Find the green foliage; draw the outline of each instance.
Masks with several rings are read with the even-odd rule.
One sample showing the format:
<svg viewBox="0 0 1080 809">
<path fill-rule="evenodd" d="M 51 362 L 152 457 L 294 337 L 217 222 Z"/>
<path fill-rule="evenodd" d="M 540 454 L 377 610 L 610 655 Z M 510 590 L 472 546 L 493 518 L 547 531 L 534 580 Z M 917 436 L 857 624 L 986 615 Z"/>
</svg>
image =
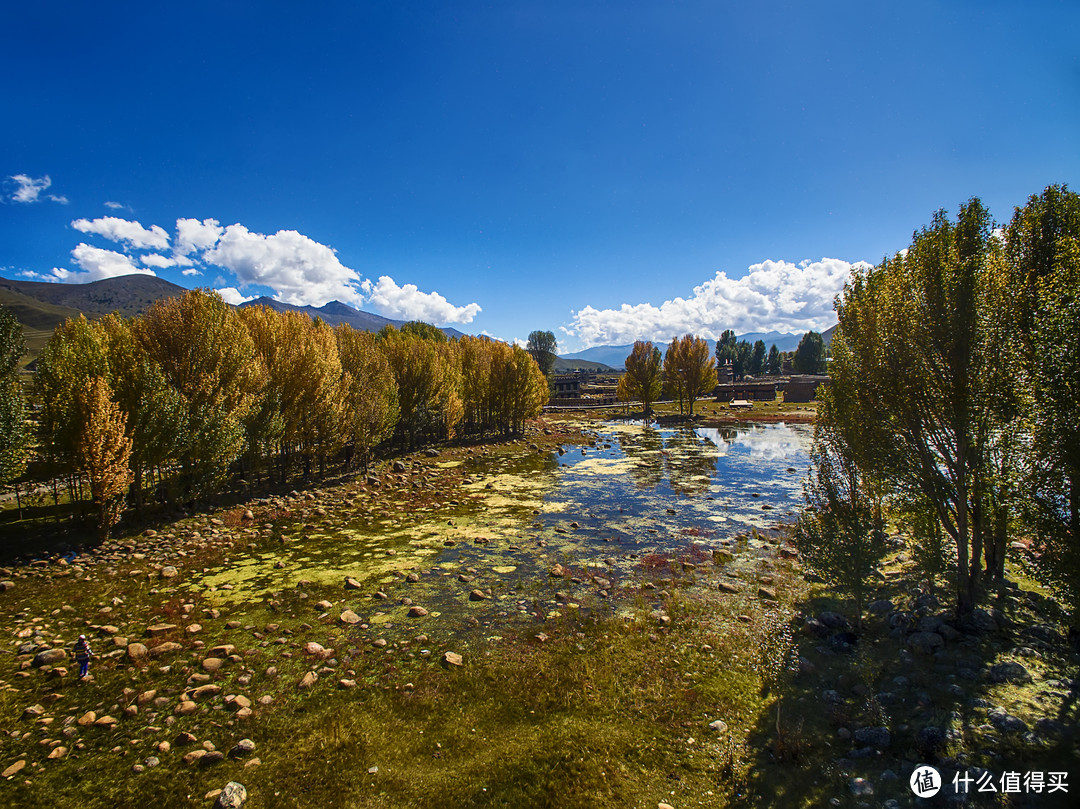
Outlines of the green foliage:
<svg viewBox="0 0 1080 809">
<path fill-rule="evenodd" d="M 449 338 L 443 331 L 434 325 L 421 321 L 410 321 L 403 324 L 401 328 L 401 332 L 421 339 L 428 340 L 439 343 L 447 343 Z"/>
<path fill-rule="evenodd" d="M 1061 597 L 1070 610 L 1073 627 L 1080 627 L 1080 196 L 1062 187 L 1051 186 L 1015 214 L 1008 230 L 1008 251 L 1016 263 L 1016 271 L 1029 303 L 1021 322 L 1030 327 L 1024 334 L 1030 393 L 1030 437 L 1025 466 L 1025 489 L 1031 493 L 1025 504 L 1026 515 L 1036 537 L 1035 575 Z"/>
<path fill-rule="evenodd" d="M 186 439 L 178 453 L 183 470 L 182 489 L 185 495 L 206 495 L 219 485 L 232 462 L 239 456 L 245 445 L 244 422 L 256 400 L 262 381 L 262 370 L 256 358 L 254 343 L 236 311 L 225 303 L 217 293 L 197 290 L 180 297 L 162 300 L 154 304 L 138 322 L 137 337 L 147 354 L 160 368 L 168 385 L 178 393 L 176 401 L 182 412 L 177 414 Z"/>
<path fill-rule="evenodd" d="M 663 380 L 670 393 L 679 399 L 680 412 L 683 412 L 683 401 L 687 402 L 689 415 L 693 416 L 694 403 L 699 396 L 712 390 L 717 384 L 716 370 L 709 355 L 708 344 L 704 339 L 688 334 L 681 338 L 673 339 L 664 356 L 663 369 Z"/>
<path fill-rule="evenodd" d="M 753 351 L 749 365 L 749 373 L 755 376 L 759 376 L 764 373 L 766 366 L 766 348 L 763 340 L 758 340 L 753 345 Z"/>
<path fill-rule="evenodd" d="M 625 372 L 618 383 L 617 394 L 620 401 L 638 400 L 642 402 L 645 415 L 647 420 L 651 412 L 651 406 L 659 397 L 662 389 L 663 377 L 661 366 L 661 351 L 648 341 L 636 341 L 631 353 L 625 360 Z"/>
<path fill-rule="evenodd" d="M 1001 485 L 1000 446 L 1015 414 L 1007 324 L 1011 321 L 1007 275 L 1000 243 L 992 237 L 990 215 L 976 198 L 963 206 L 955 223 L 942 210 L 935 214 L 932 225 L 917 232 L 910 248 L 851 280 L 837 306 L 840 323 L 833 341 L 833 399 L 852 408 L 854 423 L 861 423 L 867 452 L 856 453 L 857 468 L 886 474 L 892 489 L 904 499 L 923 498 L 955 545 L 957 562 L 957 603 L 962 615 L 973 609 L 981 574 L 983 536 L 988 518 L 987 498 Z"/>
<path fill-rule="evenodd" d="M 99 533 L 102 538 L 108 538 L 110 531 L 119 519 L 123 509 L 123 493 L 133 478 L 128 464 L 133 444 L 126 434 L 126 418 L 112 398 L 108 383 L 99 376 L 87 381 L 81 392 L 80 410 L 84 416 L 77 449 L 80 470 L 89 480 L 92 498 L 99 511 Z"/>
<path fill-rule="evenodd" d="M 533 358 L 545 377 L 550 376 L 554 369 L 556 360 L 557 342 L 554 334 L 550 331 L 535 330 L 529 334 L 526 350 Z"/>
<path fill-rule="evenodd" d="M 782 370 L 782 360 L 781 353 L 774 343 L 769 350 L 767 358 L 767 370 L 770 375 L 779 375 Z"/>
<path fill-rule="evenodd" d="M 15 317 L 6 308 L 0 307 L 0 485 L 20 477 L 24 469 L 30 438 L 26 423 L 25 404 L 18 375 L 18 363 L 26 350 L 22 329 Z"/>
<path fill-rule="evenodd" d="M 448 343 L 425 339 L 387 326 L 380 334 L 380 345 L 386 357 L 397 384 L 400 413 L 397 432 L 404 444 L 412 448 L 423 438 L 451 438 L 464 413 L 460 393 L 460 369 L 456 343 Z"/>
<path fill-rule="evenodd" d="M 822 336 L 818 332 L 808 331 L 801 339 L 793 358 L 793 369 L 799 374 L 824 374 L 826 369 L 825 348 Z"/>
<path fill-rule="evenodd" d="M 882 503 L 884 482 L 872 472 L 873 467 L 866 463 L 874 454 L 861 425 L 862 414 L 851 398 L 842 398 L 842 392 L 826 387 L 821 396 L 811 452 L 811 473 L 803 487 L 807 507 L 799 519 L 795 533 L 795 541 L 805 565 L 854 599 L 857 624 L 861 627 L 863 605 L 872 585 L 872 576 L 887 547 Z"/>
<path fill-rule="evenodd" d="M 374 448 L 392 434 L 399 414 L 397 385 L 387 359 L 380 350 L 375 337 L 369 333 L 356 331 L 343 323 L 334 330 L 343 374 L 343 388 L 345 408 L 343 425 L 346 439 L 352 446 L 352 459 L 358 459 L 366 468 Z"/>
</svg>

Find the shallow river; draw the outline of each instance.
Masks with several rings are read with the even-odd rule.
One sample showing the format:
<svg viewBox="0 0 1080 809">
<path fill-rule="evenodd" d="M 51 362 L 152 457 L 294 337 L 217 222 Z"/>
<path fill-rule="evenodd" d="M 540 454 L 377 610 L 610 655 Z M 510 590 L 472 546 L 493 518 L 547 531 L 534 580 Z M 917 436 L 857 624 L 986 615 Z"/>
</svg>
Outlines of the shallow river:
<svg viewBox="0 0 1080 809">
<path fill-rule="evenodd" d="M 764 424 L 713 428 L 656 429 L 638 424 L 610 423 L 587 434 L 595 445 L 566 448 L 561 454 L 529 451 L 523 442 L 520 455 L 480 455 L 437 465 L 462 478 L 453 500 L 430 507 L 374 512 L 363 502 L 346 503 L 315 522 L 280 527 L 290 541 L 274 548 L 237 554 L 225 566 L 209 570 L 191 584 L 218 602 L 240 601 L 293 587 L 300 581 L 339 586 L 346 575 L 364 583 L 363 596 L 400 581 L 408 571 L 424 575 L 414 594 L 434 609 L 446 609 L 477 587 L 492 595 L 492 605 L 521 591 L 534 590 L 555 562 L 618 582 L 634 575 L 645 557 L 684 555 L 688 548 L 703 558 L 716 548 L 733 545 L 732 538 L 790 519 L 801 502 L 801 484 L 807 467 L 811 428 L 807 425 Z M 389 621 L 405 608 L 392 608 L 393 594 L 382 611 L 366 610 L 372 622 Z M 752 539 L 739 545 L 744 552 L 766 544 Z M 423 586 L 440 580 L 456 584 L 452 589 Z M 476 580 L 458 584 L 455 576 L 475 574 Z"/>
</svg>

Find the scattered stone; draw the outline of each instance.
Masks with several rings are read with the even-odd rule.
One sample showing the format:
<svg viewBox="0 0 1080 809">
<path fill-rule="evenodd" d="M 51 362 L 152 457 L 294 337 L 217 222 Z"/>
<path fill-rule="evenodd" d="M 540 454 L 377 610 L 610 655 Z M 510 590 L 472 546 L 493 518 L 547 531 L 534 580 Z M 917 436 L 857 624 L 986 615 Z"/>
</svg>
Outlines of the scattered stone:
<svg viewBox="0 0 1080 809">
<path fill-rule="evenodd" d="M 414 618 L 425 617 L 429 615 L 428 610 L 420 606 L 412 606 L 409 610 L 408 617 Z"/>
<path fill-rule="evenodd" d="M 35 704 L 26 708 L 22 714 L 23 718 L 38 718 L 45 714 L 45 708 L 39 704 Z"/>
<path fill-rule="evenodd" d="M 135 661 L 140 660 L 146 657 L 148 653 L 147 647 L 143 644 L 138 642 L 128 644 L 126 650 L 128 657 Z"/>
<path fill-rule="evenodd" d="M 722 720 L 717 719 L 709 723 L 708 727 L 714 731 L 721 734 L 726 733 L 728 729 L 728 725 Z"/>
<path fill-rule="evenodd" d="M 184 647 L 180 644 L 175 642 L 166 642 L 156 646 L 149 650 L 148 654 L 152 657 L 156 657 L 175 652 L 181 651 Z"/>
<path fill-rule="evenodd" d="M 173 624 L 159 624 L 148 627 L 146 631 L 147 635 L 154 637 L 169 633 L 177 629 L 177 625 Z"/>
<path fill-rule="evenodd" d="M 298 684 L 297 688 L 304 690 L 308 690 L 314 687 L 318 679 L 318 675 L 312 671 L 307 671 Z"/>
<path fill-rule="evenodd" d="M 1012 661 L 1005 661 L 994 665 L 990 668 L 988 676 L 991 683 L 1027 683 L 1032 681 L 1032 676 L 1028 670 L 1022 664 Z"/>
<path fill-rule="evenodd" d="M 353 688 L 357 686 L 356 680 L 344 678 L 338 681 L 338 687 L 342 689 L 349 689 Z"/>
<path fill-rule="evenodd" d="M 470 592 L 469 597 L 469 601 L 478 601 L 489 600 L 490 596 L 478 589 L 475 589 Z"/>
<path fill-rule="evenodd" d="M 220 685 L 212 683 L 200 686 L 191 692 L 191 698 L 196 701 L 215 696 L 221 693 L 222 689 Z"/>
<path fill-rule="evenodd" d="M 759 598 L 770 601 L 778 601 L 775 589 L 764 587 L 759 587 L 757 593 Z"/>
<path fill-rule="evenodd" d="M 207 754 L 207 751 L 203 749 L 196 749 L 184 755 L 182 760 L 185 765 L 191 765 L 196 763 Z"/>
<path fill-rule="evenodd" d="M 869 727 L 857 729 L 854 733 L 854 738 L 856 743 L 862 745 L 882 749 L 889 747 L 891 740 L 891 734 L 887 727 L 880 726 L 878 727 Z"/>
<path fill-rule="evenodd" d="M 97 720 L 97 714 L 93 711 L 88 711 L 77 720 L 77 724 L 84 727 L 92 725 Z"/>
<path fill-rule="evenodd" d="M 8 767 L 0 773 L 0 777 L 5 778 L 10 778 L 20 772 L 25 767 L 27 763 L 25 759 L 21 759 Z"/>
<path fill-rule="evenodd" d="M 868 797 L 873 795 L 874 791 L 872 783 L 865 779 L 856 777 L 849 780 L 849 789 L 852 794 L 857 797 Z"/>
<path fill-rule="evenodd" d="M 225 662 L 225 661 L 220 658 L 212 657 L 208 657 L 203 660 L 201 664 L 202 668 L 206 671 L 212 673 L 216 672 L 221 669 Z"/>
<path fill-rule="evenodd" d="M 915 632 L 907 638 L 907 646 L 913 650 L 921 654 L 930 655 L 944 647 L 945 642 L 942 636 L 933 632 Z"/>
<path fill-rule="evenodd" d="M 174 566 L 169 565 L 162 568 L 159 574 L 162 579 L 169 579 L 179 577 L 179 570 Z"/>
<path fill-rule="evenodd" d="M 361 589 L 362 586 L 360 582 L 354 578 L 350 577 L 345 577 L 344 583 L 345 589 Z"/>
<path fill-rule="evenodd" d="M 571 574 L 570 570 L 560 563 L 556 563 L 550 570 L 548 575 L 555 577 L 568 578 Z"/>
<path fill-rule="evenodd" d="M 362 618 L 351 610 L 346 609 L 340 614 L 340 621 L 346 624 L 352 625 L 357 624 L 362 622 Z"/>
<path fill-rule="evenodd" d="M 46 665 L 53 666 L 66 660 L 67 654 L 65 650 L 61 648 L 55 648 L 53 649 L 47 649 L 37 653 L 33 659 L 31 665 L 36 668 L 40 668 Z"/>
<path fill-rule="evenodd" d="M 245 738 L 240 740 L 229 752 L 229 756 L 233 758 L 244 757 L 249 755 L 255 751 L 256 745 L 254 741 Z"/>
<path fill-rule="evenodd" d="M 449 666 L 461 667 L 464 665 L 462 656 L 460 654 L 450 651 L 444 652 L 443 659 L 444 663 Z"/>
</svg>

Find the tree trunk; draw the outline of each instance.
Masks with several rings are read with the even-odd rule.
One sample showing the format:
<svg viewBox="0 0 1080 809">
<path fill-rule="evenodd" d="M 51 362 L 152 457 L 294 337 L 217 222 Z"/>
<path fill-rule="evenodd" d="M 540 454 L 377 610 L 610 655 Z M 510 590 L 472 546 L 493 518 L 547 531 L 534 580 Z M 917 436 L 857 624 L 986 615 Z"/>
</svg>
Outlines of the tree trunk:
<svg viewBox="0 0 1080 809">
<path fill-rule="evenodd" d="M 959 502 L 957 510 L 957 531 L 956 535 L 957 553 L 957 613 L 959 618 L 968 619 L 973 615 L 975 600 L 974 588 L 971 577 L 969 563 L 970 558 L 969 547 L 970 538 L 969 531 L 969 523 L 966 502 Z"/>
</svg>

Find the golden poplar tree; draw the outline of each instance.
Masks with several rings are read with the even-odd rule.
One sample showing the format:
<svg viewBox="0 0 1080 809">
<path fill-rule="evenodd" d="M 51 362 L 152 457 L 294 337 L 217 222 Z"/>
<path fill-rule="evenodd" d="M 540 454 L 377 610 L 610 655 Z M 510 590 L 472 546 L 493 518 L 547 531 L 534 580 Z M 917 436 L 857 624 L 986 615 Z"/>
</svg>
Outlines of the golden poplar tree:
<svg viewBox="0 0 1080 809">
<path fill-rule="evenodd" d="M 133 443 L 126 433 L 127 419 L 113 399 L 107 382 L 101 377 L 95 377 L 84 384 L 80 397 L 83 424 L 78 443 L 78 455 L 80 470 L 89 480 L 92 498 L 99 511 L 99 530 L 102 538 L 106 538 L 122 514 L 124 492 L 133 479 L 129 464 Z"/>
</svg>

